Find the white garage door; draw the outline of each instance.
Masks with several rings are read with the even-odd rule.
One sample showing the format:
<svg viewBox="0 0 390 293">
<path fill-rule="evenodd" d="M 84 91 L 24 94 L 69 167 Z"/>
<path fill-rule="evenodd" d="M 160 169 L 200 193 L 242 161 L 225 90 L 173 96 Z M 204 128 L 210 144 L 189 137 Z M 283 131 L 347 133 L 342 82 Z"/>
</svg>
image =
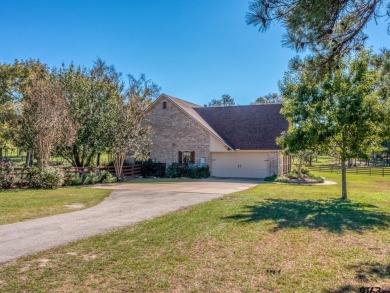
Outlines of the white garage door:
<svg viewBox="0 0 390 293">
<path fill-rule="evenodd" d="M 211 175 L 217 177 L 226 177 L 249 178 L 264 178 L 269 176 L 268 158 L 267 153 L 212 153 L 212 162 Z"/>
</svg>

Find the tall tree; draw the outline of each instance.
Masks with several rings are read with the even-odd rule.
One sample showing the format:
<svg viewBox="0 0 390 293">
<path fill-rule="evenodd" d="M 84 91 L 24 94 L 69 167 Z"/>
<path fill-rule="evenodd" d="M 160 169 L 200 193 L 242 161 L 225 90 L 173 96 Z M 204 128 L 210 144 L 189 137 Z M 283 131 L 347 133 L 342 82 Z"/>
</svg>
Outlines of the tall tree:
<svg viewBox="0 0 390 293">
<path fill-rule="evenodd" d="M 49 158 L 56 147 L 72 139 L 64 132 L 65 121 L 68 115 L 65 98 L 65 93 L 59 81 L 54 75 L 49 73 L 47 67 L 42 65 L 41 69 L 27 78 L 23 85 L 22 114 L 19 121 L 20 125 L 19 133 L 21 141 L 25 142 L 31 146 L 35 152 L 40 167 L 47 167 L 49 164 Z"/>
<path fill-rule="evenodd" d="M 42 65 L 40 62 L 31 59 L 26 61 L 20 61 L 16 60 L 13 64 L 0 64 L 0 160 L 3 155 L 3 151 L 14 147 L 15 145 L 14 137 L 17 124 L 16 122 L 18 110 L 20 107 L 20 101 L 23 97 L 22 93 L 21 86 L 28 76 Z"/>
<path fill-rule="evenodd" d="M 321 147 L 333 156 L 337 156 L 341 159 L 342 169 L 342 198 L 347 200 L 346 160 L 357 157 L 368 157 L 372 151 L 378 149 L 382 140 L 380 128 L 384 118 L 382 104 L 377 90 L 378 82 L 378 73 L 370 64 L 370 54 L 365 51 L 352 60 L 344 59 L 339 68 L 329 73 L 321 80 L 313 79 L 311 72 L 301 71 L 293 72 L 286 75 L 283 81 L 280 85 L 280 89 L 283 95 L 284 105 L 282 112 L 291 123 L 291 127 L 277 142 L 287 149 L 292 148 L 296 151 L 314 147 Z M 297 144 L 301 139 L 304 143 Z"/>
<path fill-rule="evenodd" d="M 69 131 L 75 131 L 75 139 L 72 145 L 58 148 L 58 153 L 74 166 L 87 166 L 92 165 L 94 159 L 98 153 L 107 151 L 112 139 L 111 126 L 116 109 L 116 102 L 124 88 L 120 80 L 120 74 L 116 72 L 114 67 L 108 66 L 99 58 L 94 64 L 93 68 L 89 70 L 81 67 L 77 68 L 72 64 L 69 67 L 63 66 L 58 70 L 58 75 L 64 88 L 66 89 L 66 100 L 70 115 L 70 123 Z"/>
<path fill-rule="evenodd" d="M 280 95 L 276 93 L 272 93 L 265 95 L 258 98 L 252 103 L 250 104 L 254 105 L 269 104 L 274 104 L 281 103 L 282 101 Z"/>
<path fill-rule="evenodd" d="M 115 122 L 112 129 L 113 137 L 110 151 L 114 153 L 115 160 L 114 164 L 117 178 L 122 179 L 124 161 L 127 156 L 138 159 L 145 159 L 148 154 L 148 148 L 150 144 L 150 137 L 149 139 L 150 127 L 144 122 L 145 114 L 145 109 L 152 99 L 158 96 L 160 89 L 155 83 L 147 79 L 145 75 L 141 74 L 138 80 L 131 75 L 128 75 L 129 81 L 129 87 L 121 97 L 117 100 Z"/>
<path fill-rule="evenodd" d="M 307 62 L 304 64 L 314 69 L 329 69 L 337 64 L 338 60 L 350 52 L 361 49 L 364 45 L 367 36 L 363 31 L 369 21 L 385 17 L 390 15 L 390 0 L 346 0 L 340 1 L 318 0 L 252 0 L 249 5 L 249 11 L 246 17 L 247 23 L 259 27 L 259 31 L 264 31 L 268 30 L 271 24 L 275 22 L 281 23 L 286 29 L 287 33 L 283 36 L 283 45 L 294 49 L 298 52 L 308 49 L 314 53 L 315 57 L 312 62 L 317 61 L 316 66 Z M 390 23 L 387 31 L 390 33 Z M 323 66 L 318 66 L 319 62 Z"/>
<path fill-rule="evenodd" d="M 227 94 L 223 94 L 221 97 L 221 99 L 219 100 L 214 99 L 208 103 L 208 106 L 211 107 L 219 107 L 234 106 L 235 104 L 235 102 L 233 98 L 231 98 L 231 96 Z"/>
</svg>

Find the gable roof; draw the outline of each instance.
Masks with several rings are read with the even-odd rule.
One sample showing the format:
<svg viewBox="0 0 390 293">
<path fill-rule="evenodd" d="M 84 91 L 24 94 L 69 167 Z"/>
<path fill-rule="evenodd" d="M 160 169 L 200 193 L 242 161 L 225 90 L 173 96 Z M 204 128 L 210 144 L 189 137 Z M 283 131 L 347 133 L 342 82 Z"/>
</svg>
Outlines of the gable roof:
<svg viewBox="0 0 390 293">
<path fill-rule="evenodd" d="M 284 131 L 288 129 L 288 122 L 280 112 L 282 105 L 278 104 L 238 106 L 218 107 L 203 107 L 162 93 L 159 98 L 148 107 L 146 111 L 148 111 L 156 105 L 161 99 L 165 99 L 169 100 L 190 116 L 198 123 L 231 149 L 240 150 L 277 150 L 282 149 L 276 143 L 276 138 Z"/>
<path fill-rule="evenodd" d="M 224 107 L 202 107 L 193 109 L 234 149 L 247 150 L 277 150 L 282 149 L 276 143 L 276 139 L 282 132 L 287 130 L 289 125 L 288 122 L 280 112 L 282 104 L 268 104 L 266 105 L 232 106 Z"/>
<path fill-rule="evenodd" d="M 177 106 L 188 115 L 192 118 L 204 128 L 213 135 L 225 145 L 229 148 L 232 149 L 234 148 L 228 143 L 209 125 L 209 124 L 194 110 L 198 108 L 202 108 L 201 106 L 186 101 L 166 94 L 161 94 L 146 110 L 146 112 L 150 111 L 160 100 L 164 99 L 169 100 Z"/>
</svg>

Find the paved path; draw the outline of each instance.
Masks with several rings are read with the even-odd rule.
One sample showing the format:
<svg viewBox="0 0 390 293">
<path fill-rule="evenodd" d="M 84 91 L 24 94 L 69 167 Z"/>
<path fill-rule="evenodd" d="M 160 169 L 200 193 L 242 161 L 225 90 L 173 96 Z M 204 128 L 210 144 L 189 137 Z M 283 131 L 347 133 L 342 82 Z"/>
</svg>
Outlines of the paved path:
<svg viewBox="0 0 390 293">
<path fill-rule="evenodd" d="M 101 203 L 93 207 L 84 210 L 12 224 L 0 225 L 0 264 L 10 261 L 25 255 L 38 252 L 84 238 L 103 233 L 122 227 L 159 216 L 166 213 L 213 199 L 229 193 L 240 191 L 254 186 L 260 182 L 253 180 L 215 180 L 209 179 L 195 182 L 160 184 L 120 184 L 113 186 L 101 186 L 100 188 L 114 189 L 113 193 Z"/>
</svg>

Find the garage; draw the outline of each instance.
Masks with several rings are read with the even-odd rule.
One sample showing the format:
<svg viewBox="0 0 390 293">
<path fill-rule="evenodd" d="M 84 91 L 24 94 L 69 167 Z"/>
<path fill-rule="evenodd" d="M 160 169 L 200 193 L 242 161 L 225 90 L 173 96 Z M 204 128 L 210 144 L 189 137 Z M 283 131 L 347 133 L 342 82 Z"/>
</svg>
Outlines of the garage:
<svg viewBox="0 0 390 293">
<path fill-rule="evenodd" d="M 269 176 L 268 157 L 267 152 L 252 152 L 248 153 L 232 152 L 213 152 L 211 155 L 212 159 L 211 170 L 211 175 L 215 177 L 225 177 L 248 178 L 264 178 Z"/>
</svg>

